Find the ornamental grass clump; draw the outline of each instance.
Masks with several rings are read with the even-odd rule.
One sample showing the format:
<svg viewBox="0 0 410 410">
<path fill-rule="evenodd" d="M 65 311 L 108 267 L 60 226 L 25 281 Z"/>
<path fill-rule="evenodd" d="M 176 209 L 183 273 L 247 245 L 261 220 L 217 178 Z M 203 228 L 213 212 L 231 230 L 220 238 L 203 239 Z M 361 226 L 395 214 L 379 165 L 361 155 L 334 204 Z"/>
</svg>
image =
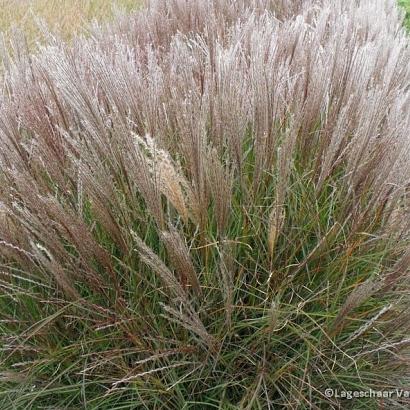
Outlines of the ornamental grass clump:
<svg viewBox="0 0 410 410">
<path fill-rule="evenodd" d="M 410 385 L 410 176 L 410 50 L 400 11 L 393 0 L 252 0 L 157 0 L 133 15 L 120 17 L 109 27 L 94 27 L 91 38 L 76 38 L 70 46 L 51 36 L 38 54 L 30 55 L 20 43 L 13 44 L 13 59 L 5 55 L 0 100 L 0 408 L 168 409 L 385 408 L 409 408 L 410 398 L 400 391 Z M 395 391 L 389 397 L 346 400 L 325 391 Z"/>
</svg>

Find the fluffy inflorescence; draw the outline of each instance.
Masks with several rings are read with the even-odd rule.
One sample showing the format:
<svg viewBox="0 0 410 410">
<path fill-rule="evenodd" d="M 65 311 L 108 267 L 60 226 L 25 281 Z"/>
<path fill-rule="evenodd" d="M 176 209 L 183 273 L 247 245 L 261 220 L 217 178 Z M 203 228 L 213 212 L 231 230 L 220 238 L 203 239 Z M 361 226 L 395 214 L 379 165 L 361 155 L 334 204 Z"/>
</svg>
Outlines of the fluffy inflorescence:
<svg viewBox="0 0 410 410">
<path fill-rule="evenodd" d="M 54 38 L 34 56 L 15 43 L 13 60 L 5 56 L 0 101 L 0 308 L 1 350 L 0 405 L 18 408 L 147 408 L 151 409 L 214 408 L 376 408 L 378 403 L 405 408 L 410 402 L 404 393 L 349 401 L 325 395 L 325 390 L 395 390 L 410 384 L 409 242 L 410 168 L 410 48 L 394 0 L 252 0 L 157 0 L 135 15 L 119 18 L 111 27 L 94 28 L 92 36 L 67 45 Z"/>
</svg>

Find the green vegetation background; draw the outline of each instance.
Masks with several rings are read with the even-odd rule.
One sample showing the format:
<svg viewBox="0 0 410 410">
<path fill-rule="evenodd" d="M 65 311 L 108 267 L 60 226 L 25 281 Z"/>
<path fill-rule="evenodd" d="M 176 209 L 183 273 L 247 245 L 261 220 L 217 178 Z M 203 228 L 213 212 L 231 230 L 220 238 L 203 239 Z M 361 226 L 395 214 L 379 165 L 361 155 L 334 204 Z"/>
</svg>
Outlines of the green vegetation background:
<svg viewBox="0 0 410 410">
<path fill-rule="evenodd" d="M 405 21 L 405 25 L 408 30 L 410 30 L 410 0 L 399 0 L 399 4 L 403 7 L 406 13 Z"/>
</svg>

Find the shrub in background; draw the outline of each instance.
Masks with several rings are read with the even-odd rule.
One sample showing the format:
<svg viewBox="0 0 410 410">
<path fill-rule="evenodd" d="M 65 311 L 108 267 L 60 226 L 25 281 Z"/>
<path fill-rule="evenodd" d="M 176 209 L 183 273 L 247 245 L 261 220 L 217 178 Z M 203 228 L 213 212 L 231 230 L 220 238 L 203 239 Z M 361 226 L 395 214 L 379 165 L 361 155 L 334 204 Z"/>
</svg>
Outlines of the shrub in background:
<svg viewBox="0 0 410 410">
<path fill-rule="evenodd" d="M 2 408 L 172 409 L 235 408 L 376 408 L 381 403 L 395 408 L 408 407 L 409 398 L 397 396 L 346 401 L 325 395 L 325 388 L 344 390 L 389 390 L 409 386 L 409 267 L 410 75 L 408 42 L 394 1 L 317 0 L 305 1 L 168 0 L 151 2 L 148 8 L 103 29 L 95 28 L 91 39 L 78 39 L 70 46 L 53 39 L 34 57 L 15 43 L 15 59 L 5 59 L 5 72 L 0 100 L 0 289 L 1 334 L 0 401 Z"/>
<path fill-rule="evenodd" d="M 410 27 L 410 0 L 399 0 L 399 4 L 403 9 L 405 13 L 405 17 L 404 24 L 409 31 Z"/>
</svg>

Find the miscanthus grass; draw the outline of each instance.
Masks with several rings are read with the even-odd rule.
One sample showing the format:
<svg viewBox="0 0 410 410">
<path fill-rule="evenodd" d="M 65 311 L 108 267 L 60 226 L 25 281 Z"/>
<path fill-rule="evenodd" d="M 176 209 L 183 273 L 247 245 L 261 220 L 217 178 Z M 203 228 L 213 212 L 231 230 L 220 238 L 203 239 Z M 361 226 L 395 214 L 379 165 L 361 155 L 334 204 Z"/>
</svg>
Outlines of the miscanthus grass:
<svg viewBox="0 0 410 410">
<path fill-rule="evenodd" d="M 52 36 L 37 55 L 29 55 L 22 43 L 14 42 L 14 58 L 5 57 L 0 99 L 0 409 L 241 409 L 408 408 L 410 401 L 405 395 L 349 400 L 324 395 L 327 388 L 352 391 L 408 389 L 410 384 L 410 314 L 409 293 L 410 237 L 409 42 L 402 25 L 402 14 L 392 0 L 232 1 L 167 0 L 151 2 L 146 9 L 103 28 L 94 27 L 92 36 L 67 45 Z"/>
</svg>

